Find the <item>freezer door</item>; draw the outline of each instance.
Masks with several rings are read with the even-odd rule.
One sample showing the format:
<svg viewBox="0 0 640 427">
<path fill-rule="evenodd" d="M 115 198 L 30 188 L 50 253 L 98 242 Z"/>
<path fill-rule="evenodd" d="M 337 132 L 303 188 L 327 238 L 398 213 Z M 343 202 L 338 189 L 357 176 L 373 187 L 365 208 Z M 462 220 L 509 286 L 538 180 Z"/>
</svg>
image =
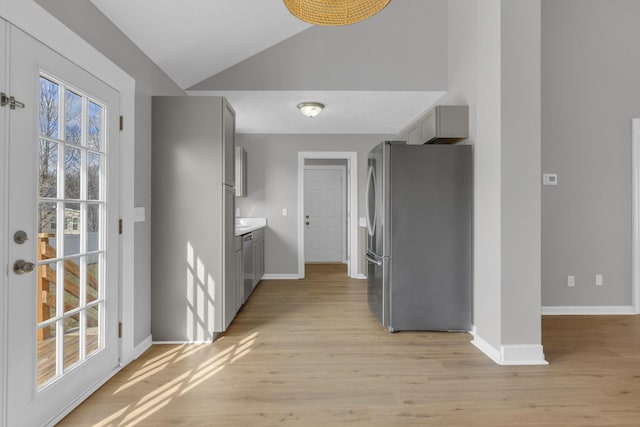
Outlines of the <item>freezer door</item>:
<svg viewBox="0 0 640 427">
<path fill-rule="evenodd" d="M 367 292 L 368 298 L 368 302 L 370 309 L 378 321 L 378 322 L 387 327 L 389 323 L 389 294 L 388 290 L 389 270 L 389 259 L 377 255 L 373 253 L 368 252 L 366 256 L 367 266 L 367 276 L 368 288 Z"/>
</svg>

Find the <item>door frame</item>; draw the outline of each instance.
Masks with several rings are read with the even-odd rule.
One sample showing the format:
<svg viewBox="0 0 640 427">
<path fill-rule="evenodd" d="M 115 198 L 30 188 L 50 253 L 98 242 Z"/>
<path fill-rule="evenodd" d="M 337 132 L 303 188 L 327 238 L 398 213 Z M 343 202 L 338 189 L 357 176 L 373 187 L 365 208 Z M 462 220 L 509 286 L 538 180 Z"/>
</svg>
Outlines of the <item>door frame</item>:
<svg viewBox="0 0 640 427">
<path fill-rule="evenodd" d="M 298 152 L 298 264 L 298 278 L 302 279 L 305 277 L 304 236 L 304 179 L 305 159 L 338 159 L 347 160 L 346 181 L 347 179 L 347 234 L 348 238 L 347 247 L 347 255 L 348 276 L 354 278 L 358 278 L 358 207 L 357 203 L 358 195 L 358 177 L 357 152 L 345 152 L 336 151 L 328 152 Z"/>
<path fill-rule="evenodd" d="M 347 246 L 348 236 L 348 228 L 347 223 L 348 219 L 347 198 L 348 193 L 347 170 L 346 165 L 304 165 L 304 170 L 336 170 L 340 171 L 342 180 L 341 183 L 341 228 L 340 239 L 342 256 L 340 261 L 346 264 L 348 261 L 348 250 Z"/>
<path fill-rule="evenodd" d="M 135 80 L 109 59 L 33 1 L 15 0 L 5 0 L 0 3 L 0 17 L 23 31 L 117 90 L 120 94 L 120 113 L 127 119 L 124 128 L 120 133 L 120 202 L 124 233 L 120 237 L 120 260 L 119 275 L 120 297 L 119 306 L 120 320 L 123 324 L 122 338 L 120 344 L 120 367 L 126 365 L 135 358 L 134 328 L 134 306 L 135 296 L 134 289 L 134 188 L 127 184 L 134 181 L 135 129 Z M 6 351 L 7 323 L 6 314 L 7 274 L 0 274 L 0 376 L 0 426 L 6 426 L 6 373 L 9 368 L 6 364 L 7 356 Z M 0 188 L 4 191 L 0 203 L 0 259 L 6 259 L 8 247 L 7 234 L 8 219 L 6 214 L 7 176 L 0 176 Z M 62 409 L 55 422 L 63 417 L 107 380 L 106 377 L 103 383 L 97 384 L 80 398 Z M 0 155 L 0 161 L 6 172 L 7 153 L 5 149 Z M 6 125 L 5 121 L 9 110 L 2 108 L 0 123 Z M 7 138 L 6 126 L 3 126 L 1 138 Z"/>
<path fill-rule="evenodd" d="M 640 118 L 632 119 L 632 300 L 632 304 L 636 314 L 640 314 Z"/>
</svg>

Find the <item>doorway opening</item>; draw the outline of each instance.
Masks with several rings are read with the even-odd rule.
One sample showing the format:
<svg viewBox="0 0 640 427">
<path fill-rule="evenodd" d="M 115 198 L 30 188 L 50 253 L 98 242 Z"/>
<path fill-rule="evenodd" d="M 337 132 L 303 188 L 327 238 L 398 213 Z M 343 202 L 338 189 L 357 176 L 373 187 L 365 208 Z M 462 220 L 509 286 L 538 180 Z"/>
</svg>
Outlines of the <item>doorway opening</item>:
<svg viewBox="0 0 640 427">
<path fill-rule="evenodd" d="M 345 170 L 345 181 L 343 185 L 346 191 L 345 201 L 346 207 L 343 225 L 345 229 L 344 236 L 344 242 L 340 237 L 339 241 L 345 250 L 341 253 L 342 262 L 346 263 L 348 276 L 354 278 L 358 277 L 358 267 L 357 256 L 358 252 L 357 223 L 357 152 L 298 152 L 298 278 L 305 278 L 305 230 L 307 226 L 305 199 L 306 182 L 305 177 L 306 163 L 310 170 L 332 169 L 338 167 L 339 162 Z M 336 257 L 335 252 L 332 256 Z M 320 166 L 328 166 L 326 168 Z"/>
</svg>

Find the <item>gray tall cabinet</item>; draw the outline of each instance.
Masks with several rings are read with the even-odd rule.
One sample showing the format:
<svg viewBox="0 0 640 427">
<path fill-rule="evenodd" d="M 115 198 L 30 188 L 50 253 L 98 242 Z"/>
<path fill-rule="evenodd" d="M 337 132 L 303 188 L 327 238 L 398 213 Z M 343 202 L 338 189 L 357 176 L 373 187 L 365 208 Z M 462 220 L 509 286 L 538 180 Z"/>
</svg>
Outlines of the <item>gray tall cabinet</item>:
<svg viewBox="0 0 640 427">
<path fill-rule="evenodd" d="M 154 341 L 201 342 L 211 341 L 220 332 L 225 331 L 237 311 L 236 301 L 234 236 L 235 220 L 235 112 L 224 97 L 166 97 L 152 99 L 152 286 L 152 333 Z"/>
</svg>

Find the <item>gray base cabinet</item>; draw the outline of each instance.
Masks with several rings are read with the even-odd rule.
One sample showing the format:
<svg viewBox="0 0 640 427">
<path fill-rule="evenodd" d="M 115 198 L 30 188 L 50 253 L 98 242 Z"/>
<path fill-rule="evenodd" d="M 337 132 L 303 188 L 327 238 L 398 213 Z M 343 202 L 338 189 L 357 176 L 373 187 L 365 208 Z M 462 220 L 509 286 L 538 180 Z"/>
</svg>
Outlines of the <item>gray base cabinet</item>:
<svg viewBox="0 0 640 427">
<path fill-rule="evenodd" d="M 235 233 L 235 113 L 224 97 L 182 97 L 153 97 L 152 102 L 152 270 L 151 328 L 154 341 L 202 342 L 214 339 L 217 333 L 224 331 L 237 311 Z"/>
<path fill-rule="evenodd" d="M 236 312 L 239 310 L 244 302 L 244 270 L 243 247 L 243 241 L 242 236 L 236 236 L 235 239 L 235 280 Z"/>
<path fill-rule="evenodd" d="M 254 290 L 257 285 L 262 279 L 264 275 L 264 229 L 260 229 L 252 232 L 253 238 L 253 269 L 254 273 L 253 286 Z"/>
</svg>

